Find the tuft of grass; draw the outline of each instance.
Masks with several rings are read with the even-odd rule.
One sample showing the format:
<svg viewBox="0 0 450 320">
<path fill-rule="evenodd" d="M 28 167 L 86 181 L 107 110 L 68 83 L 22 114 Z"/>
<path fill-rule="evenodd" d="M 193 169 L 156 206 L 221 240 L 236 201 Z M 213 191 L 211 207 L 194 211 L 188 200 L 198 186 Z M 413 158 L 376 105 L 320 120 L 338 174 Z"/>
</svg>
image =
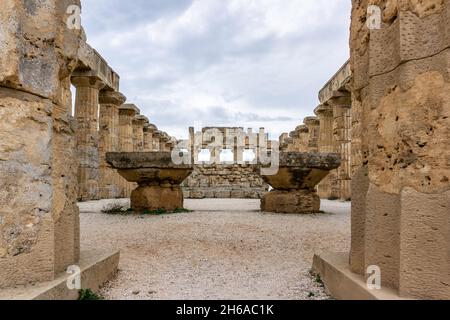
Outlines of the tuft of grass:
<svg viewBox="0 0 450 320">
<path fill-rule="evenodd" d="M 316 274 L 315 277 L 314 281 L 322 287 L 324 287 L 324 283 L 319 274 Z"/>
<path fill-rule="evenodd" d="M 315 293 L 311 292 L 309 292 L 308 297 L 311 298 L 315 297 Z"/>
<path fill-rule="evenodd" d="M 161 215 L 168 214 L 185 213 L 192 212 L 194 211 L 183 208 L 178 208 L 172 211 L 168 211 L 164 209 L 152 210 L 153 211 L 147 210 L 142 212 L 142 214 L 147 215 Z"/>
<path fill-rule="evenodd" d="M 104 300 L 104 297 L 94 292 L 90 289 L 81 289 L 79 292 L 79 296 L 78 300 L 80 301 L 99 300 Z"/>
<path fill-rule="evenodd" d="M 104 206 L 101 212 L 107 214 L 125 214 L 131 212 L 132 210 L 121 204 L 116 202 L 117 203 L 112 203 Z"/>
</svg>

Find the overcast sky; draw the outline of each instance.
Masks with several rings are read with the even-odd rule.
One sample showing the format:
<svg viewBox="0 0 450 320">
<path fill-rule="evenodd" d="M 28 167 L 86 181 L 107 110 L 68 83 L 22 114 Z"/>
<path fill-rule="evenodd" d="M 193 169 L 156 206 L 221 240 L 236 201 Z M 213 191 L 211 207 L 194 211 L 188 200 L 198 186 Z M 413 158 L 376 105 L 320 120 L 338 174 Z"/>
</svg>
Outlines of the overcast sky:
<svg viewBox="0 0 450 320">
<path fill-rule="evenodd" d="M 271 138 L 278 138 L 280 133 L 292 131 L 307 116 L 311 115 L 318 102 L 318 91 L 349 57 L 348 44 L 351 0 L 96 0 L 82 0 L 82 21 L 90 44 L 97 49 L 121 77 L 121 92 L 127 96 L 129 103 L 134 103 L 161 129 L 179 138 L 187 138 L 189 126 L 238 126 L 254 128 L 265 127 L 271 134 Z"/>
</svg>

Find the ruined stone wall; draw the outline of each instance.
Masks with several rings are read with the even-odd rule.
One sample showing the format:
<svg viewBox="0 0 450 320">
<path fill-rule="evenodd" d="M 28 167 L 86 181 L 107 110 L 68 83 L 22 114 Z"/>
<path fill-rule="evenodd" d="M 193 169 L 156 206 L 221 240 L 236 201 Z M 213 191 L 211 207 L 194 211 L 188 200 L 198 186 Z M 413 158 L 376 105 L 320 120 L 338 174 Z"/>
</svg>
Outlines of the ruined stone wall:
<svg viewBox="0 0 450 320">
<path fill-rule="evenodd" d="M 250 128 L 246 133 L 243 128 L 202 128 L 202 131 L 195 133 L 194 128 L 190 128 L 190 139 L 188 142 L 188 149 L 190 149 L 195 166 L 194 171 L 191 175 L 183 184 L 184 193 L 186 198 L 245 198 L 258 199 L 268 191 L 268 186 L 254 169 L 254 165 L 258 160 L 259 150 L 268 147 L 264 145 L 268 137 L 262 127 L 258 133 L 254 133 Z M 233 151 L 233 161 L 225 163 L 220 161 L 220 153 L 225 149 Z M 206 149 L 210 150 L 210 161 L 204 162 L 199 162 L 199 155 L 202 149 Z M 256 157 L 253 161 L 245 162 L 243 153 L 246 150 L 253 150 Z M 262 137 L 265 142 L 260 141 L 260 137 Z"/>
<path fill-rule="evenodd" d="M 268 186 L 256 172 L 255 174 L 253 165 L 237 165 L 239 164 L 229 165 L 213 164 L 211 165 L 199 165 L 195 167 L 194 171 L 183 184 L 183 190 L 186 198 L 200 199 L 205 198 L 241 198 L 260 199 L 268 190 Z"/>
<path fill-rule="evenodd" d="M 355 171 L 353 184 L 351 269 L 364 275 L 368 266 L 375 265 L 381 267 L 382 285 L 397 289 L 401 296 L 428 299 L 450 299 L 450 147 L 450 28 L 450 0 L 412 1 L 381 1 L 353 0 L 351 35 L 351 63 L 353 74 L 352 92 L 359 130 L 357 135 L 362 157 L 353 163 L 362 163 Z M 368 4 L 380 5 L 382 13 L 382 24 L 380 29 L 369 30 L 366 24 Z"/>
</svg>

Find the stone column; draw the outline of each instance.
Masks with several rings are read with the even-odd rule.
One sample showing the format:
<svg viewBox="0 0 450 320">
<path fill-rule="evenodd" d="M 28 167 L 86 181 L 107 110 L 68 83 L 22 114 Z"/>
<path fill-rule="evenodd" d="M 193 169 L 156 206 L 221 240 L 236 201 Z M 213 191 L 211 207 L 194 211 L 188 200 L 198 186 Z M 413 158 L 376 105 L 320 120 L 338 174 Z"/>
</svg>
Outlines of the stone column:
<svg viewBox="0 0 450 320">
<path fill-rule="evenodd" d="M 318 153 L 318 143 L 319 137 L 320 123 L 319 118 L 315 117 L 308 117 L 304 119 L 304 124 L 308 127 L 309 137 L 308 148 L 308 152 Z"/>
<path fill-rule="evenodd" d="M 349 200 L 351 197 L 351 95 L 347 92 L 337 92 L 333 98 L 327 102 L 333 107 L 333 130 L 334 152 L 340 154 L 341 158 L 341 165 L 336 171 L 338 186 L 338 198 L 342 200 Z"/>
<path fill-rule="evenodd" d="M 133 125 L 133 147 L 135 152 L 143 152 L 144 150 L 144 126 L 149 123 L 149 119 L 146 117 L 142 115 L 138 115 L 136 116 L 135 116 L 132 123 Z"/>
<path fill-rule="evenodd" d="M 141 111 L 133 104 L 124 104 L 119 107 L 119 152 L 134 152 L 133 137 L 133 118 Z M 134 185 L 122 178 L 119 183 L 122 190 L 121 197 L 125 198 L 129 198 L 131 196 L 131 192 L 134 188 Z"/>
<path fill-rule="evenodd" d="M 320 123 L 319 138 L 318 145 L 318 149 L 319 153 L 332 153 L 336 150 L 334 150 L 333 117 L 333 108 L 326 104 L 320 104 L 315 110 L 315 114 L 319 117 Z M 336 170 L 332 170 L 329 174 L 318 186 L 318 193 L 321 198 L 326 199 L 335 199 L 339 197 L 338 189 L 336 188 L 337 184 L 336 177 Z"/>
<path fill-rule="evenodd" d="M 156 129 L 154 125 L 150 124 L 145 124 L 144 127 L 144 152 L 152 152 L 153 150 L 153 134 L 155 130 Z"/>
<path fill-rule="evenodd" d="M 79 259 L 79 216 L 76 201 L 76 178 L 77 162 L 75 142 L 75 123 L 68 111 L 71 102 L 70 85 L 70 74 L 74 68 L 82 31 L 68 29 L 66 23 L 68 16 L 56 0 L 44 2 L 53 10 L 48 10 L 40 3 L 33 6 L 17 0 L 2 0 L 0 4 L 0 47 L 2 51 L 0 58 L 0 248 L 0 289 L 51 281 L 70 265 L 77 264 Z M 79 1 L 72 1 L 73 4 L 80 5 Z"/>
<path fill-rule="evenodd" d="M 153 135 L 153 150 L 156 151 L 161 151 L 160 147 L 161 131 L 157 130 Z"/>
<path fill-rule="evenodd" d="M 100 107 L 99 130 L 99 147 L 100 169 L 99 177 L 100 185 L 100 197 L 103 199 L 111 199 L 120 197 L 121 193 L 121 187 L 117 184 L 122 178 L 118 175 L 117 171 L 111 168 L 106 161 L 106 152 L 119 152 L 119 107 L 126 101 L 126 97 L 119 92 L 109 91 L 101 91 L 99 97 Z"/>
<path fill-rule="evenodd" d="M 368 266 L 375 265 L 381 268 L 382 286 L 396 289 L 400 296 L 424 299 L 450 299 L 450 161 L 450 149 L 447 144 L 450 139 L 450 56 L 448 20 L 450 13 L 450 1 L 432 0 L 424 2 L 392 3 L 382 10 L 383 23 L 381 30 L 369 30 L 365 23 L 368 3 L 354 0 L 353 5 L 351 35 L 351 63 L 353 71 L 352 93 L 362 108 L 362 142 L 363 166 L 356 171 L 353 187 L 351 268 L 364 275 Z"/>
<path fill-rule="evenodd" d="M 75 117 L 78 125 L 77 134 L 77 144 L 79 160 L 78 176 L 79 188 L 78 196 L 79 200 L 84 201 L 95 200 L 99 199 L 99 133 L 98 129 L 99 93 L 100 89 L 104 87 L 104 83 L 96 77 L 78 74 L 72 77 L 72 83 L 76 88 L 75 111 Z"/>
</svg>

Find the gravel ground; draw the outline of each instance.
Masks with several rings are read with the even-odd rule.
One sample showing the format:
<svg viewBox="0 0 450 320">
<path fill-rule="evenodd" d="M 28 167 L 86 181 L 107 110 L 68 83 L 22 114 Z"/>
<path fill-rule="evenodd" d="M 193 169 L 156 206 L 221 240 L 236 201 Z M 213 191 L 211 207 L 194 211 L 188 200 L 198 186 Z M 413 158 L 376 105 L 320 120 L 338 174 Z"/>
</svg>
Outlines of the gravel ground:
<svg viewBox="0 0 450 320">
<path fill-rule="evenodd" d="M 314 253 L 324 251 L 348 251 L 350 238 L 350 203 L 323 200 L 322 209 L 326 213 L 314 215 L 282 215 L 259 213 L 259 200 L 215 199 L 201 200 L 185 200 L 185 207 L 194 212 L 157 216 L 113 215 L 101 214 L 101 209 L 111 201 L 105 200 L 93 202 L 80 203 L 82 248 L 92 247 L 122 250 L 118 276 L 105 286 L 101 294 L 108 299 L 252 299 L 256 300 L 267 299 L 329 299 L 323 289 L 309 274 Z M 128 205 L 128 200 L 113 200 L 121 203 Z"/>
</svg>

